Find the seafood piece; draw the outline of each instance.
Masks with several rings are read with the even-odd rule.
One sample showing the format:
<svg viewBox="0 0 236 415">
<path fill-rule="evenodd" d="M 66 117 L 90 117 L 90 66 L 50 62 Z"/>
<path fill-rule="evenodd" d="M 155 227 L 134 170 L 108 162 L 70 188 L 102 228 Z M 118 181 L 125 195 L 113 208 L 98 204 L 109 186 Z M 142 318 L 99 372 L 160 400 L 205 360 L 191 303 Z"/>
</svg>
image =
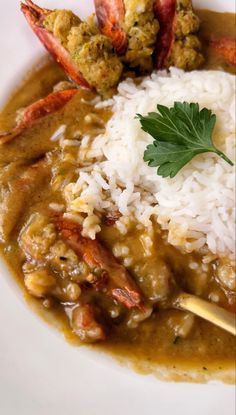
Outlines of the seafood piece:
<svg viewBox="0 0 236 415">
<path fill-rule="evenodd" d="M 5 242 L 18 222 L 20 217 L 23 213 L 27 204 L 30 199 L 32 194 L 35 190 L 35 188 L 41 186 L 46 180 L 50 178 L 50 171 L 47 159 L 43 159 L 27 168 L 21 174 L 18 170 L 18 175 L 11 180 L 1 182 L 0 191 L 0 241 Z M 17 202 L 16 199 L 16 194 L 18 195 Z"/>
<path fill-rule="evenodd" d="M 79 305 L 74 308 L 72 312 L 71 324 L 72 328 L 76 335 L 80 337 L 81 341 L 90 343 L 105 340 L 105 335 L 103 327 L 95 320 L 93 308 L 89 303 L 84 305 Z"/>
<path fill-rule="evenodd" d="M 101 32 L 108 37 L 112 39 L 113 45 L 119 55 L 121 55 L 125 53 L 127 49 L 128 45 L 127 35 L 122 25 L 124 21 L 125 17 L 125 11 L 124 4 L 123 0 L 96 0 L 94 1 L 96 12 L 96 14 Z"/>
<path fill-rule="evenodd" d="M 52 292 L 56 285 L 56 280 L 52 273 L 51 273 L 46 269 L 39 269 L 25 274 L 24 278 L 24 282 L 27 289 L 31 295 L 37 298 L 43 298 L 52 293 Z"/>
<path fill-rule="evenodd" d="M 118 263 L 113 254 L 109 251 L 97 240 L 86 238 L 81 235 L 81 226 L 76 223 L 64 218 L 61 216 L 55 216 L 55 223 L 61 234 L 62 239 L 78 254 L 91 269 L 99 269 L 103 272 L 101 274 L 105 273 L 108 278 L 107 285 L 107 290 L 115 299 L 129 308 L 137 307 L 142 308 L 142 300 L 140 291 L 124 266 Z M 102 280 L 105 275 L 101 275 Z"/>
<path fill-rule="evenodd" d="M 95 0 L 95 7 L 100 30 L 104 34 L 112 39 L 113 45 L 119 55 L 123 55 L 122 59 L 130 68 L 137 68 L 142 72 L 146 72 L 152 70 L 153 66 L 153 61 L 152 56 L 155 49 L 157 33 L 159 29 L 159 25 L 153 10 L 153 0 Z"/>
<path fill-rule="evenodd" d="M 75 253 L 67 244 L 60 240 L 58 240 L 51 246 L 47 255 L 47 260 L 50 267 L 53 271 L 60 274 L 64 278 L 70 278 L 74 281 L 80 283 L 85 281 L 89 273 L 89 267 L 82 261 L 78 257 Z M 55 226 L 52 223 L 51 226 Z"/>
<path fill-rule="evenodd" d="M 73 61 L 69 53 L 62 45 L 58 39 L 49 31 L 44 27 L 44 20 L 46 16 L 50 15 L 52 11 L 48 9 L 41 8 L 29 0 L 26 0 L 26 2 L 21 4 L 21 10 L 24 14 L 29 24 L 35 33 L 48 51 L 53 57 L 62 67 L 66 73 L 73 81 L 79 85 L 89 88 L 89 84 L 87 82 L 83 77 L 75 63 Z"/>
<path fill-rule="evenodd" d="M 158 69 L 167 68 L 171 66 L 175 66 L 181 69 L 188 70 L 192 70 L 198 68 L 203 64 L 204 60 L 201 50 L 201 43 L 196 35 L 199 29 L 200 22 L 196 14 L 194 13 L 191 0 L 154 0 L 154 10 L 160 25 L 160 30 L 157 36 L 156 59 L 156 65 Z"/>
<path fill-rule="evenodd" d="M 44 263 L 47 255 L 51 247 L 55 244 L 57 235 L 56 230 L 54 224 L 50 223 L 48 217 L 38 213 L 33 213 L 27 222 L 24 226 L 20 234 L 19 238 L 19 242 L 20 246 L 26 257 L 28 261 L 31 261 L 39 263 Z"/>
<path fill-rule="evenodd" d="M 44 98 L 39 100 L 25 108 L 22 114 L 21 118 L 15 127 L 12 131 L 0 135 L 0 145 L 7 143 L 11 141 L 20 135 L 25 129 L 30 127 L 36 122 L 42 118 L 63 108 L 73 97 L 78 91 L 78 89 L 70 89 L 61 91 L 53 92 Z"/>
<path fill-rule="evenodd" d="M 41 9 L 30 0 L 26 0 L 26 4 L 22 4 L 21 8 L 27 20 L 34 31 L 49 52 L 62 67 L 69 77 L 77 84 L 90 89 L 95 89 L 103 95 L 109 94 L 112 89 L 118 84 L 124 67 L 114 52 L 111 40 L 105 36 L 101 35 L 98 29 L 94 24 L 91 19 L 87 22 L 83 22 L 69 10 L 57 10 L 51 11 L 47 9 Z"/>
<path fill-rule="evenodd" d="M 227 38 L 222 38 L 218 39 L 214 38 L 216 39 L 211 39 L 209 43 L 212 48 L 221 56 L 232 65 L 236 65 L 236 43 L 235 39 Z"/>
<path fill-rule="evenodd" d="M 165 62 L 175 41 L 175 27 L 176 5 L 176 0 L 156 0 L 154 5 L 154 9 L 159 21 L 160 28 L 157 39 L 157 47 L 156 51 L 157 55 L 157 68 L 160 69 L 165 65 Z"/>
</svg>

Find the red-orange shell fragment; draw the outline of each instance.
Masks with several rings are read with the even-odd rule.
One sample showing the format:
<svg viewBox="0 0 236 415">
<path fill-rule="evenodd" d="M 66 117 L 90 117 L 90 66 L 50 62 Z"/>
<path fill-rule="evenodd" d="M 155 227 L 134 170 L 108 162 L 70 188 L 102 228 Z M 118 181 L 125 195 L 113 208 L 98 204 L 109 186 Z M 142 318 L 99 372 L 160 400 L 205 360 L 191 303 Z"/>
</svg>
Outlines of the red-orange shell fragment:
<svg viewBox="0 0 236 415">
<path fill-rule="evenodd" d="M 25 0 L 26 4 L 30 7 L 36 12 L 44 17 L 48 14 L 51 13 L 51 10 L 46 8 L 42 8 L 38 6 L 35 3 L 34 4 L 32 0 Z"/>
<path fill-rule="evenodd" d="M 217 53 L 217 54 L 221 56 L 232 65 L 236 65 L 236 40 L 231 38 L 221 38 L 219 39 L 213 39 L 209 41 L 210 45 Z"/>
<path fill-rule="evenodd" d="M 43 23 L 44 18 L 51 12 L 50 10 L 41 8 L 33 3 L 32 1 L 26 0 L 26 3 L 21 3 L 21 9 L 25 16 L 29 24 L 34 32 L 48 51 L 57 62 L 58 62 L 69 77 L 72 80 L 77 84 L 87 88 L 92 89 L 88 83 L 84 78 L 80 72 L 77 66 L 73 61 L 70 55 L 67 50 L 63 47 L 58 39 L 50 32 L 44 28 Z"/>
<path fill-rule="evenodd" d="M 96 14 L 98 21 L 99 27 L 102 33 L 111 39 L 114 47 L 118 54 L 124 54 L 126 51 L 128 43 L 126 34 L 122 27 L 125 15 L 125 10 L 123 0 L 94 0 Z"/>
<path fill-rule="evenodd" d="M 156 49 L 157 63 L 156 65 L 157 69 L 161 69 L 165 67 L 166 62 L 171 52 L 171 50 L 175 40 L 176 12 L 176 0 L 154 0 L 154 11 L 155 15 L 159 22 L 160 28 L 157 37 L 157 45 Z"/>
<path fill-rule="evenodd" d="M 11 132 L 0 135 L 0 145 L 9 142 L 21 134 L 25 129 L 30 127 L 36 122 L 40 119 L 63 108 L 73 97 L 78 91 L 78 89 L 69 89 L 71 90 L 66 90 L 54 92 L 30 105 L 25 109 L 21 120 Z"/>
<path fill-rule="evenodd" d="M 136 284 L 123 265 L 120 264 L 109 250 L 102 245 L 98 240 L 93 240 L 82 236 L 81 232 L 82 230 L 81 226 L 61 216 L 55 216 L 55 223 L 61 234 L 62 239 L 74 250 L 76 254 L 83 258 L 84 262 L 87 263 L 90 268 L 100 268 L 108 274 L 109 280 L 107 286 L 107 290 L 112 296 L 114 298 L 128 308 L 132 308 L 137 307 L 143 309 L 141 294 Z"/>
</svg>

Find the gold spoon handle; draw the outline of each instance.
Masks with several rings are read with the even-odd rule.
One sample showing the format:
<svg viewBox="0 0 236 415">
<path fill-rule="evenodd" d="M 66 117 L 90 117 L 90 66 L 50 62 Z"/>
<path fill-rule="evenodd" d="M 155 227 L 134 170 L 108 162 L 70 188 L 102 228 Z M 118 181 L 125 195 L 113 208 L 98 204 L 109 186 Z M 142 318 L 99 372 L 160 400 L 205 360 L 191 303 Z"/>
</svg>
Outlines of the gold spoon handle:
<svg viewBox="0 0 236 415">
<path fill-rule="evenodd" d="M 180 308 L 180 309 L 189 311 L 216 325 L 222 328 L 235 336 L 236 336 L 236 318 L 235 314 L 228 311 L 216 305 L 202 299 L 193 295 L 185 293 L 180 293 L 176 299 L 175 304 L 176 308 Z"/>
</svg>

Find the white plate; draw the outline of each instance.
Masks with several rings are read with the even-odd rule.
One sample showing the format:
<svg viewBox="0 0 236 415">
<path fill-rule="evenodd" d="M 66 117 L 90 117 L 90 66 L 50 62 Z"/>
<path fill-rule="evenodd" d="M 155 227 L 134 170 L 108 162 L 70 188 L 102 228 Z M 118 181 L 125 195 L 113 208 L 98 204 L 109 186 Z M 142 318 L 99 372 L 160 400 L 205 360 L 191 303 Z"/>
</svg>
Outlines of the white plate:
<svg viewBox="0 0 236 415">
<path fill-rule="evenodd" d="M 29 310 L 3 263 L 0 263 L 1 286 L 0 293 L 0 414 L 5 415 L 130 415 L 172 415 L 207 415 L 211 413 L 220 415 L 226 411 L 228 415 L 234 415 L 235 397 L 234 387 L 218 384 L 203 385 L 163 383 L 150 376 L 141 376 L 119 366 L 110 359 L 90 351 L 71 347 L 56 333 Z M 43 50 L 38 41 L 31 32 L 20 13 L 18 0 L 1 0 L 0 49 L 1 54 L 0 75 L 0 104 L 2 104 L 10 90 L 21 78 L 24 71 L 37 58 L 42 55 Z M 92 0 L 40 0 L 39 4 L 51 8 L 62 7 L 71 8 L 83 17 L 92 11 Z M 234 0 L 224 0 L 198 0 L 194 2 L 202 7 L 216 9 L 222 11 L 234 11 Z"/>
</svg>

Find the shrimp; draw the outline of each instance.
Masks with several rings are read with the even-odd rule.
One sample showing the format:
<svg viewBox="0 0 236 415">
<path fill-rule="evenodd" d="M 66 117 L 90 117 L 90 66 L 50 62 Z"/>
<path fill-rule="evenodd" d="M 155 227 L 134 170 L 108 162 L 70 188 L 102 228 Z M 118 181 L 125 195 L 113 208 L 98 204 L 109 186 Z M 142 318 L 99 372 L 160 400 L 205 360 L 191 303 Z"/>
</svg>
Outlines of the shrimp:
<svg viewBox="0 0 236 415">
<path fill-rule="evenodd" d="M 58 39 L 49 31 L 45 28 L 43 24 L 44 20 L 51 12 L 49 9 L 41 8 L 35 4 L 30 0 L 26 0 L 26 2 L 21 4 L 21 10 L 24 14 L 28 23 L 45 47 L 54 58 L 62 67 L 69 77 L 76 83 L 87 88 L 90 88 L 89 84 L 84 78 L 80 72 L 77 66 L 73 61 L 68 51 L 63 47 Z"/>
<path fill-rule="evenodd" d="M 119 58 L 114 52 L 111 39 L 101 34 L 91 18 L 86 22 L 81 21 L 81 19 L 69 10 L 54 10 L 42 9 L 29 0 L 26 0 L 26 3 L 22 3 L 21 8 L 29 24 L 42 43 L 52 56 L 62 67 L 67 75 L 71 79 L 78 85 L 88 89 L 95 90 L 103 96 L 109 96 L 117 85 L 121 77 L 123 70 L 123 66 Z"/>
<path fill-rule="evenodd" d="M 56 216 L 55 219 L 56 228 L 60 231 L 62 239 L 74 250 L 76 254 L 83 258 L 84 262 L 91 268 L 94 269 L 99 268 L 107 274 L 108 278 L 107 289 L 109 294 L 118 301 L 123 304 L 128 308 L 136 307 L 141 308 L 143 307 L 141 294 L 136 284 L 123 265 L 120 264 L 109 250 L 102 245 L 97 239 L 95 240 L 83 237 L 81 233 L 82 230 L 80 225 L 60 216 Z"/>
<path fill-rule="evenodd" d="M 54 92 L 30 105 L 24 109 L 23 114 L 20 120 L 11 132 L 7 132 L 0 135 L 0 146 L 11 141 L 17 137 L 26 129 L 32 126 L 36 122 L 42 118 L 63 108 L 74 96 L 78 91 L 78 89 L 70 89 L 66 90 Z"/>
</svg>

